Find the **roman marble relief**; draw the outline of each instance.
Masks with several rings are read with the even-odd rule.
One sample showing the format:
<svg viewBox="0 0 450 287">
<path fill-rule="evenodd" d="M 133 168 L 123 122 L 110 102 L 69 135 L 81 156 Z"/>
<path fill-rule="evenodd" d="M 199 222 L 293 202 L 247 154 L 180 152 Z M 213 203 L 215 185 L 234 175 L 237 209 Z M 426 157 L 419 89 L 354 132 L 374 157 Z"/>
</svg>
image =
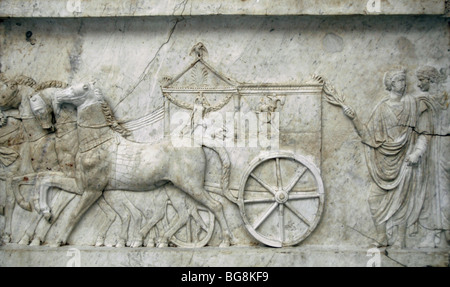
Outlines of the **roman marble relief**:
<svg viewBox="0 0 450 287">
<path fill-rule="evenodd" d="M 70 84 L 54 81 L 39 83 L 29 77 L 9 78 L 1 73 L 0 153 L 1 179 L 4 184 L 6 201 L 0 210 L 5 219 L 5 226 L 2 230 L 2 243 L 58 246 L 67 244 L 76 226 L 86 224 L 82 219 L 92 206 L 97 206 L 103 213 L 95 228 L 95 246 L 135 247 L 172 246 L 199 248 L 209 244 L 214 235 L 218 235 L 222 247 L 240 244 L 229 224 L 230 218 L 224 207 L 231 204 L 238 212 L 241 230 L 261 244 L 274 247 L 295 246 L 313 234 L 323 215 L 326 193 L 322 179 L 322 101 L 341 107 L 352 123 L 364 147 L 365 160 L 372 184 L 367 193 L 377 246 L 406 247 L 409 237 L 425 234 L 417 247 L 436 247 L 442 240 L 449 240 L 449 142 L 448 95 L 444 87 L 447 76 L 444 72 L 428 66 L 417 69 L 417 79 L 407 79 L 405 69 L 387 71 L 379 91 L 387 96 L 376 104 L 367 123 L 361 122 L 355 109 L 347 104 L 344 96 L 320 76 L 315 75 L 303 84 L 241 83 L 224 74 L 208 60 L 209 53 L 204 44 L 198 43 L 191 50 L 192 63 L 183 70 L 164 77 L 160 82 L 164 105 L 143 118 L 124 123 L 116 117 L 101 86 L 92 81 Z M 132 131 L 155 122 L 163 122 L 164 138 L 150 143 L 136 142 Z M 28 226 L 24 234 L 13 236 L 14 211 L 17 207 L 26 210 L 28 217 L 23 223 Z M 423 92 L 419 96 L 406 93 L 406 86 L 414 83 Z M 121 225 L 113 240 L 106 240 L 115 221 Z M 46 236 L 55 228 L 57 236 L 51 239 Z"/>
<path fill-rule="evenodd" d="M 321 157 L 321 110 L 323 83 L 315 79 L 305 84 L 293 85 L 265 84 L 242 84 L 222 74 L 206 61 L 207 49 L 201 42 L 192 48 L 193 62 L 180 74 L 164 77 L 161 87 L 165 102 L 163 111 L 157 110 L 144 120 L 123 124 L 115 116 L 102 89 L 92 82 L 69 85 L 54 81 L 38 84 L 30 78 L 9 79 L 2 75 L 2 179 L 5 183 L 7 199 L 4 211 L 6 222 L 2 238 L 4 243 L 12 242 L 12 223 L 15 208 L 21 208 L 29 212 L 29 226 L 18 243 L 22 244 L 59 246 L 65 244 L 89 208 L 95 204 L 103 211 L 104 217 L 97 229 L 96 246 L 110 245 L 118 247 L 165 246 L 200 247 L 207 245 L 215 229 L 220 230 L 221 247 L 238 243 L 229 227 L 221 201 L 225 200 L 239 208 L 243 228 L 258 241 L 269 246 L 279 247 L 297 245 L 311 234 L 320 222 L 325 198 L 325 193 L 320 173 Z M 143 143 L 134 141 L 130 130 L 149 121 L 164 121 L 164 138 L 156 143 Z M 118 218 L 122 227 L 113 244 L 104 242 L 111 224 Z M 287 132 L 296 135 L 296 144 L 280 141 L 280 135 Z M 151 204 L 141 207 L 133 193 L 146 197 Z M 49 242 L 46 237 L 51 228 L 58 228 L 58 236 Z M 218 160 L 208 160 L 207 153 L 213 153 Z M 299 110 L 284 110 L 289 104 Z M 65 208 L 73 201 L 77 201 L 72 209 Z M 300 110 L 302 119 L 295 118 Z"/>
</svg>

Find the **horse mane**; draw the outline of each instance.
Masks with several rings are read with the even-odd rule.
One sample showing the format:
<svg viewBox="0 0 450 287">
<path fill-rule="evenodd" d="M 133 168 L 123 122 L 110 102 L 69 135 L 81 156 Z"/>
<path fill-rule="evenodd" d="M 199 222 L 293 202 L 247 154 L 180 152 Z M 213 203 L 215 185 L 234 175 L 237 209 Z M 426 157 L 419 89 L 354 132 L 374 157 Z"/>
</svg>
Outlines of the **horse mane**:
<svg viewBox="0 0 450 287">
<path fill-rule="evenodd" d="M 4 73 L 0 73 L 0 81 L 4 82 L 6 85 L 14 89 L 18 86 L 21 85 L 27 86 L 34 89 L 37 92 L 49 88 L 65 88 L 69 85 L 68 84 L 60 81 L 54 80 L 47 81 L 39 84 L 33 79 L 30 77 L 22 75 L 17 77 L 13 79 L 8 79 L 5 75 Z"/>
<path fill-rule="evenodd" d="M 27 86 L 34 89 L 36 85 L 36 81 L 33 79 L 29 77 L 23 75 L 15 77 L 14 79 L 9 79 L 3 74 L 5 73 L 0 73 L 0 80 L 6 84 L 6 85 L 12 89 L 16 89 L 18 87 L 16 86 L 22 85 Z"/>
<path fill-rule="evenodd" d="M 52 80 L 51 81 L 47 81 L 39 84 L 36 86 L 35 85 L 35 89 L 37 92 L 48 88 L 64 88 L 68 87 L 68 84 L 60 81 Z"/>
<path fill-rule="evenodd" d="M 104 115 L 108 125 L 116 132 L 117 132 L 124 137 L 127 137 L 131 135 L 131 132 L 124 128 L 117 120 L 109 105 L 104 98 L 102 93 L 100 89 L 96 88 L 95 87 L 94 91 L 96 95 L 100 100 L 101 105 L 103 114 Z"/>
</svg>

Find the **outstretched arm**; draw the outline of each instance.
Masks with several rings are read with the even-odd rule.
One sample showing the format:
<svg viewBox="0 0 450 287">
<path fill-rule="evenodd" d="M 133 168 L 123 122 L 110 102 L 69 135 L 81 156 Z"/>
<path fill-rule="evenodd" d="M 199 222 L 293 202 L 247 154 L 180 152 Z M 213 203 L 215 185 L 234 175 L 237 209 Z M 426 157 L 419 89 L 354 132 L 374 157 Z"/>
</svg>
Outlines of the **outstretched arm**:
<svg viewBox="0 0 450 287">
<path fill-rule="evenodd" d="M 352 120 L 353 125 L 357 133 L 361 138 L 364 141 L 368 136 L 368 134 L 366 126 L 361 122 L 357 116 L 357 115 L 353 108 L 352 108 L 348 106 L 344 106 L 343 109 L 344 113 L 348 118 Z"/>
</svg>

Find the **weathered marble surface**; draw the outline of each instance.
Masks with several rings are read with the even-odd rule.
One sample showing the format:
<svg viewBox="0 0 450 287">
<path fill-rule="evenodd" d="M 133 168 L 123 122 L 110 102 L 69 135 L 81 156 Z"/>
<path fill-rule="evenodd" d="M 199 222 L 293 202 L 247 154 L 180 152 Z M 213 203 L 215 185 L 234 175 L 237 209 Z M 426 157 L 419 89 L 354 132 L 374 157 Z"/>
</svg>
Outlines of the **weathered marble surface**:
<svg viewBox="0 0 450 287">
<path fill-rule="evenodd" d="M 13 6 L 11 1 L 1 1 L 0 6 L 0 17 L 18 17 L 4 20 L 0 23 L 0 71 L 10 77 L 26 74 L 38 82 L 54 80 L 72 84 L 94 80 L 102 90 L 119 121 L 127 123 L 152 113 L 164 105 L 160 84 L 163 77 L 177 75 L 192 62 L 191 48 L 200 41 L 208 48 L 207 61 L 225 75 L 244 84 L 270 83 L 294 85 L 309 82 L 312 74 L 321 75 L 347 97 L 345 102 L 356 110 L 362 122 L 367 122 L 374 107 L 386 94 L 383 82 L 384 73 L 394 66 L 404 66 L 407 70 L 407 93 L 414 96 L 421 95 L 415 73 L 418 68 L 427 65 L 434 66 L 448 75 L 450 70 L 448 19 L 438 16 L 353 16 L 349 17 L 319 16 L 296 17 L 287 15 L 307 14 L 318 15 L 365 14 L 366 3 L 342 5 L 342 1 L 327 2 L 325 9 L 302 0 L 295 5 L 271 5 L 261 0 L 264 10 L 260 10 L 254 1 L 232 1 L 203 5 L 204 1 L 165 1 L 158 5 L 134 3 L 141 9 L 134 10 L 127 1 L 119 8 L 100 1 L 83 1 L 80 12 L 69 11 L 71 6 L 64 2 L 24 3 L 22 7 Z M 328 104 L 323 100 L 321 104 L 321 119 L 308 124 L 309 130 L 289 126 L 280 140 L 281 144 L 290 146 L 300 153 L 307 153 L 320 169 L 325 191 L 325 205 L 321 220 L 314 232 L 296 249 L 287 249 L 295 254 L 323 248 L 327 256 L 332 256 L 331 246 L 368 250 L 376 235 L 367 200 L 372 181 L 367 168 L 363 146 L 351 123 L 340 109 Z M 428 14 L 443 15 L 445 1 L 383 1 L 381 14 Z M 96 243 L 98 227 L 106 216 L 95 204 L 82 219 L 69 239 L 71 245 L 92 245 Z M 397 251 L 402 255 L 409 250 L 417 259 L 406 256 L 407 265 L 446 265 L 445 256 L 449 249 L 444 239 L 434 250 L 440 260 L 428 261 L 425 250 L 417 248 L 426 234 L 420 233 L 415 237 L 408 236 L 406 251 Z M 212 195 L 224 205 L 227 220 L 238 246 L 251 246 L 259 244 L 244 228 L 238 207 L 222 197 Z M 159 121 L 135 130 L 131 133 L 135 140 L 142 142 L 154 142 L 164 137 L 164 123 Z M 29 213 L 17 207 L 14 215 L 13 242 L 19 242 L 28 224 Z M 236 183 L 245 168 L 237 152 L 231 155 L 232 168 L 231 183 Z M 127 198 L 143 208 L 154 200 L 155 194 L 127 194 Z M 118 218 L 110 228 L 105 243 L 112 246 L 121 230 Z M 219 160 L 208 152 L 211 179 L 218 173 Z M 364 265 L 367 260 L 366 252 L 357 252 L 359 258 L 340 265 Z M 59 224 L 65 217 L 64 212 L 46 238 L 51 241 L 57 237 Z M 209 244 L 216 247 L 220 242 L 220 233 L 216 230 Z M 110 18 L 126 15 L 164 15 L 168 17 L 148 17 Z M 269 15 L 285 15 L 263 17 L 239 16 L 234 14 Z M 186 15 L 206 15 L 233 14 L 228 16 L 190 17 Z M 318 261 L 298 265 L 327 265 Z M 299 142 L 308 142 L 313 149 L 304 148 Z M 72 209 L 79 199 L 75 198 L 67 207 Z M 13 254 L 15 250 L 8 247 L 4 254 Z M 319 133 L 321 145 L 314 144 Z M 5 189 L 5 182 L 0 180 L 0 188 Z M 120 258 L 127 255 L 112 253 Z M 389 247 L 390 254 L 397 249 Z M 4 200 L 4 194 L 0 192 L 0 199 Z M 265 253 L 259 249 L 251 252 Z M 15 265 L 4 260 L 5 265 Z M 448 92 L 448 80 L 444 86 Z M 25 253 L 35 251 L 26 249 Z"/>
<path fill-rule="evenodd" d="M 188 16 L 211 15 L 344 15 L 367 14 L 400 15 L 444 15 L 446 0 L 400 0 L 392 1 L 370 0 L 353 1 L 335 0 L 330 1 L 306 0 L 281 0 L 276 2 L 269 0 L 236 0 L 228 1 L 180 0 L 160 1 L 156 0 L 148 1 L 136 1 L 130 0 L 115 2 L 104 0 L 88 1 L 74 0 L 60 1 L 56 0 L 46 1 L 31 0 L 23 1 L 19 5 L 13 0 L 5 0 L 0 3 L 0 17 L 103 17 L 126 16 L 177 16 L 181 15 Z"/>
<path fill-rule="evenodd" d="M 206 247 L 201 249 L 173 248 L 152 249 L 142 248 L 131 249 L 127 248 L 110 248 L 78 247 L 66 246 L 58 248 L 17 246 L 6 246 L 1 249 L 0 266 L 79 267 L 214 267 L 348 267 L 448 267 L 449 254 L 435 249 L 413 250 L 390 250 L 387 254 L 384 249 L 377 253 L 370 249 L 348 248 L 337 246 L 311 246 L 299 248 L 270 249 L 259 247 L 245 247 L 223 248 Z"/>
</svg>

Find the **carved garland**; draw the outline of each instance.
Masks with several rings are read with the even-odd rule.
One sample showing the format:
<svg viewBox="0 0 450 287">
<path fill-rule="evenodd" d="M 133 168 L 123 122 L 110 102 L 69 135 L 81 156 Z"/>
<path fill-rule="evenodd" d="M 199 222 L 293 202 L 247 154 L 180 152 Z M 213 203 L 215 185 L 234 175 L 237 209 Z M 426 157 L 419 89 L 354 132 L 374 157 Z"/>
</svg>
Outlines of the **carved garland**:
<svg viewBox="0 0 450 287">
<path fill-rule="evenodd" d="M 164 96 L 172 103 L 181 108 L 187 109 L 189 110 L 193 110 L 193 104 L 188 103 L 183 101 L 181 101 L 170 95 L 170 93 L 163 93 Z M 234 94 L 228 94 L 223 100 L 216 105 L 212 106 L 209 105 L 207 108 L 207 112 L 217 111 L 221 109 L 226 105 L 228 104 L 231 99 L 233 95 Z"/>
</svg>

